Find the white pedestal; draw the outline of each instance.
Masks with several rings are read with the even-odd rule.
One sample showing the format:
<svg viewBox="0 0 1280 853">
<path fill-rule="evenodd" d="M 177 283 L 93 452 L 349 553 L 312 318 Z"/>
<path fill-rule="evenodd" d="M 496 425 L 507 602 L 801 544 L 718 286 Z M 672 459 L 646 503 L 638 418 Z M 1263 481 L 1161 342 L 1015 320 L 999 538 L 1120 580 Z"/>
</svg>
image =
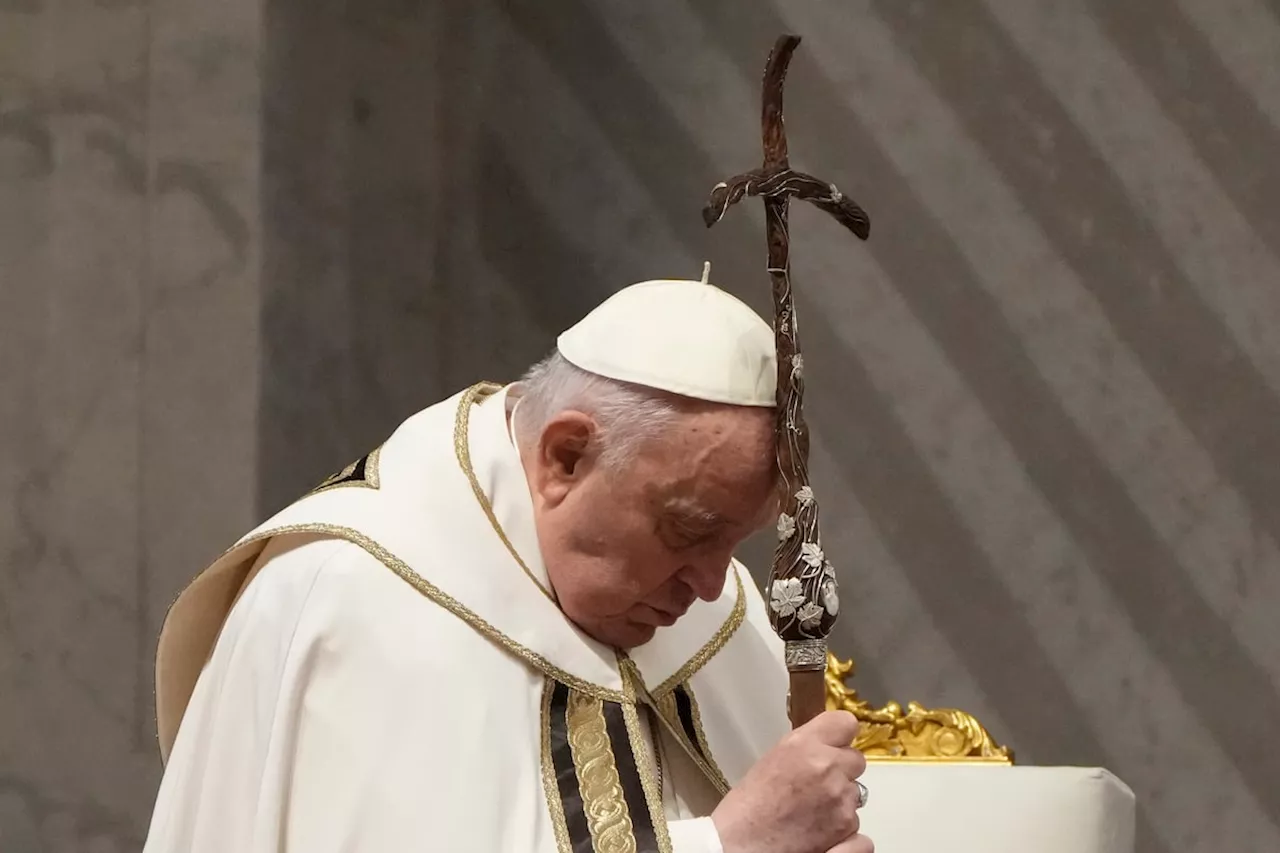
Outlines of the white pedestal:
<svg viewBox="0 0 1280 853">
<path fill-rule="evenodd" d="M 941 764 L 871 763 L 863 779 L 871 794 L 862 815 L 863 831 L 875 842 L 878 853 L 1134 853 L 1135 799 L 1131 790 L 1108 770 L 1093 768 Z"/>
</svg>

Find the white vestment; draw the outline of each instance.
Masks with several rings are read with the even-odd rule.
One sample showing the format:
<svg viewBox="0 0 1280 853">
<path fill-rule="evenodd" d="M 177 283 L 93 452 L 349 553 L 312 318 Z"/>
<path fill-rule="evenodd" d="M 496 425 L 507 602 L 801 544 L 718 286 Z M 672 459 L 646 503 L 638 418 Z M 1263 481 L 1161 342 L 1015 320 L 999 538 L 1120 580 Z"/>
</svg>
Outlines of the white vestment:
<svg viewBox="0 0 1280 853">
<path fill-rule="evenodd" d="M 506 391 L 502 389 L 472 406 L 462 394 L 411 417 L 380 447 L 247 536 L 192 583 L 169 612 L 157 659 L 157 713 L 166 767 L 144 853 L 396 853 L 400 851 L 539 851 L 720 851 L 709 813 L 729 786 L 789 730 L 782 649 L 749 574 L 735 562 L 719 600 L 696 603 L 680 621 L 630 653 L 630 661 L 578 631 L 519 565 L 499 536 L 499 527 L 536 579 L 546 584 L 523 467 L 508 428 Z M 645 690 L 664 712 L 666 726 L 634 697 Z M 489 519 L 476 488 L 493 503 Z"/>
</svg>

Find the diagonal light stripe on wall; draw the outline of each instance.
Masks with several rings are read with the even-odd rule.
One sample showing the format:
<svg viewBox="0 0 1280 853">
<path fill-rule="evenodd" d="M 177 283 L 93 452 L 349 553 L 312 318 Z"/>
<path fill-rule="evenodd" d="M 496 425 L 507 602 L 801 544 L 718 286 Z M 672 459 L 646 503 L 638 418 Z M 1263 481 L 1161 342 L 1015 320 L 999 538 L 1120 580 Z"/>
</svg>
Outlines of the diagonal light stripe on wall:
<svg viewBox="0 0 1280 853">
<path fill-rule="evenodd" d="M 556 218 L 560 232 L 582 252 L 580 276 L 592 278 L 607 293 L 611 289 L 605 282 L 620 282 L 636 275 L 701 277 L 701 260 L 696 259 L 676 270 L 677 259 L 664 251 L 654 251 L 654 245 L 675 247 L 677 241 L 671 224 L 662 215 L 647 184 L 617 140 L 617 133 L 602 128 L 602 113 L 567 84 L 563 71 L 552 66 L 527 35 L 497 14 L 489 31 L 499 35 L 508 46 L 502 76 L 493 81 L 508 92 L 502 113 L 486 119 L 486 133 L 503 146 L 507 158 L 524 175 L 530 190 L 547 204 L 546 215 Z M 685 233 L 701 227 L 693 195 Z M 627 233 L 629 240 L 604 254 L 597 247 L 613 241 L 616 233 Z M 624 115 L 623 122 L 646 122 L 644 115 Z M 544 119 L 548 113 L 556 117 L 552 127 Z"/>
<path fill-rule="evenodd" d="M 599 22 L 610 34 L 613 43 L 656 92 L 661 93 L 664 104 L 687 138 L 696 140 L 699 147 L 721 171 L 746 168 L 762 157 L 759 129 L 760 91 L 758 76 L 744 76 L 736 64 L 718 49 L 714 36 L 689 3 L 670 3 L 660 9 L 654 4 L 638 4 L 622 0 L 600 0 L 596 5 L 609 11 Z M 737 218 L 751 217 L 753 233 L 764 234 L 762 204 L 736 207 Z M 789 123 L 788 136 L 795 140 L 793 154 L 803 155 L 804 137 L 817 129 Z M 683 203 L 696 215 L 708 187 Z M 708 176 L 712 183 L 719 179 L 719 173 Z M 758 46 L 759 51 L 769 48 L 768 41 Z M 696 228 L 703 228 L 699 218 Z"/>
<path fill-rule="evenodd" d="M 1087 5 L 1113 44 L 1122 52 L 1167 116 L 1177 124 L 1200 158 L 1210 166 L 1220 186 L 1275 254 L 1280 252 L 1280 213 L 1274 201 L 1280 194 L 1280 177 L 1266 164 L 1280 144 L 1280 133 L 1229 73 L 1203 34 L 1170 3 L 1155 17 L 1135 4 L 1090 1 Z M 1115 82 L 1127 86 L 1127 81 L 1117 76 Z M 1152 153 L 1165 148 L 1157 144 Z"/>
<path fill-rule="evenodd" d="M 1086 13 L 1071 5 L 1044 1 L 991 0 L 987 3 L 1043 76 L 1045 85 L 1058 97 L 1085 136 L 1106 159 L 1132 199 L 1150 219 L 1165 246 L 1202 298 L 1223 318 L 1238 346 L 1248 353 L 1274 391 L 1280 387 L 1280 349 L 1274 345 L 1273 328 L 1280 323 L 1280 263 L 1252 228 L 1261 222 L 1247 219 L 1231 203 L 1179 128 L 1167 118 L 1154 98 Z"/>
<path fill-rule="evenodd" d="M 1256 457 L 1280 446 L 1280 435 L 1257 425 L 1280 420 L 1280 402 L 1251 363 L 1240 356 L 1236 341 L 1187 280 L 1105 162 L 1047 89 L 1039 84 L 1036 71 L 984 8 L 959 0 L 933 16 L 906 20 L 894 6 L 881 7 L 920 67 L 948 99 L 966 127 L 990 151 L 1026 209 L 1033 214 L 1057 250 L 1074 267 L 1129 346 L 1224 473 L 1231 478 L 1263 525 L 1280 534 L 1280 507 L 1272 497 L 1280 487 L 1280 472 L 1256 464 Z M 957 26 L 966 32 L 967 53 L 945 54 Z M 1054 148 L 1047 152 L 1034 127 L 1052 128 Z M 1100 216 L 1109 227 L 1095 230 L 1081 229 L 1081 221 Z M 995 87 L 1004 93 L 998 99 L 985 96 Z"/>
<path fill-rule="evenodd" d="M 964 134 L 950 113 L 893 47 L 893 36 L 868 15 L 846 24 L 812 15 L 792 15 L 796 29 L 812 33 L 808 46 L 832 70 L 833 80 L 856 92 L 861 115 L 981 276 L 985 289 L 997 298 L 1041 376 L 1111 470 L 1117 474 L 1218 616 L 1228 621 L 1239 639 L 1272 676 L 1280 679 L 1280 639 L 1274 636 L 1268 595 L 1280 595 L 1280 555 L 1270 537 L 1257 532 L 1239 495 L 1222 477 L 1119 340 L 1097 304 L 1048 245 L 1000 179 L 1000 174 Z M 1231 573 L 1210 573 L 1197 570 L 1206 562 L 1252 566 L 1244 587 Z M 844 57 L 840 71 L 834 70 L 837 51 Z"/>
<path fill-rule="evenodd" d="M 566 14 L 552 20 L 533 2 L 511 2 L 502 8 L 514 26 L 572 92 L 572 97 L 591 115 L 615 152 L 638 178 L 669 229 L 699 258 L 716 258 L 719 282 L 760 280 L 759 256 L 745 256 L 742 247 L 757 244 L 760 234 L 747 217 L 728 218 L 714 229 L 704 228 L 699 210 L 710 188 L 731 165 L 712 162 L 698 143 L 698 138 L 675 117 L 667 103 L 668 93 L 656 91 L 603 22 L 596 5 L 577 0 L 565 0 Z M 647 62 L 651 65 L 666 57 L 664 45 Z M 748 118 L 746 125 L 754 138 L 759 124 Z M 750 157 L 759 158 L 757 142 Z M 602 68 L 611 69 L 608 75 L 600 74 Z M 739 294 L 751 300 L 751 292 Z"/>
<path fill-rule="evenodd" d="M 824 419 L 823 425 L 815 425 L 811 438 L 811 467 L 814 485 L 822 504 L 824 548 L 836 566 L 841 582 L 842 613 L 831 638 L 833 650 L 845 658 L 857 650 L 857 673 L 852 683 L 866 700 L 876 703 L 919 701 L 929 707 L 957 707 L 974 714 L 1002 743 L 1010 740 L 1013 731 L 990 697 L 979 687 L 968 664 L 965 646 L 951 643 L 929 616 L 927 605 L 918 595 L 856 494 L 859 484 L 844 477 L 837 457 L 846 452 L 849 433 L 839 425 Z"/>
<path fill-rule="evenodd" d="M 1116 601 L 1085 564 L 1086 556 L 1026 475 L 1007 442 L 978 405 L 963 380 L 890 287 L 876 288 L 875 296 L 865 296 L 867 275 L 859 275 L 853 288 L 824 288 L 818 300 L 894 406 L 911 440 L 943 484 L 952 503 L 1036 632 L 1038 645 L 1064 677 L 1107 754 L 1107 761 L 1137 790 L 1169 850 L 1183 849 L 1191 839 L 1233 839 L 1267 821 L 1236 769 L 1181 700 L 1165 665 L 1155 657 Z M 1193 771 L 1215 790 L 1214 798 L 1192 801 L 1158 797 L 1170 774 Z M 822 270 L 835 280 L 840 267 Z M 1167 751 L 1167 744 L 1179 744 L 1176 754 Z M 805 267 L 809 279 L 819 271 Z M 1069 754 L 1054 759 L 1072 761 Z"/>
<path fill-rule="evenodd" d="M 1277 46 L 1280 42 L 1280 19 L 1260 0 L 1176 0 L 1177 6 L 1210 43 L 1214 52 L 1241 87 L 1245 89 L 1274 127 L 1280 130 L 1280 62 L 1276 61 Z"/>
<path fill-rule="evenodd" d="M 1255 513 L 1270 524 L 1269 482 L 1276 472 L 1258 471 L 1257 454 L 1275 439 L 1258 429 L 1249 434 L 1249 445 L 1227 432 L 1234 424 L 1244 424 L 1244 408 L 1253 424 L 1279 407 L 1254 370 L 1240 360 L 1206 358 L 1206 353 L 1230 353 L 1235 348 L 1223 327 L 1206 310 L 1156 241 L 1132 204 L 1050 95 L 1038 85 L 1033 69 L 983 9 L 961 0 L 926 18 L 906 19 L 892 5 L 876 3 L 882 17 L 892 18 L 892 25 L 935 87 L 947 92 L 969 132 L 1001 157 L 1005 178 L 1017 188 L 1022 202 L 1080 274 L 1181 415 L 1249 499 Z M 1115 514 L 1116 504 L 1103 516 L 1095 508 L 1063 502 L 1061 511 L 1075 514 L 1076 533 L 1100 552 L 1094 566 L 1106 573 L 1116 593 L 1156 649 L 1170 663 L 1185 699 L 1232 754 L 1261 802 L 1280 785 L 1280 743 L 1244 744 L 1235 735 L 1240 725 L 1263 727 L 1280 715 L 1280 698 L 1258 665 L 1236 647 L 1227 627 L 1216 618 L 1178 573 L 1165 573 L 1160 569 L 1170 561 L 1129 513 L 1127 518 Z M 1059 180 L 1026 154 L 1035 143 L 1027 128 L 1036 121 L 1048 122 L 1057 136 L 1055 162 L 1066 168 Z M 1080 210 L 1099 207 L 1111 218 L 1109 233 L 1090 242 L 1083 242 L 1075 224 Z M 1045 471 L 1056 478 L 1068 478 L 1076 492 L 1086 495 L 1101 472 L 1082 466 Z M 1105 278 L 1145 280 L 1142 271 L 1155 271 L 1165 283 L 1157 302 L 1150 291 L 1108 284 Z M 945 56 L 941 46 L 953 44 L 956 26 L 965 30 L 970 52 Z M 1221 711 L 1220 696 L 1246 697 L 1229 720 Z M 1009 93 L 996 101 L 974 96 L 997 82 Z M 1216 382 L 1214 409 L 1204 407 L 1204 382 Z M 1023 457 L 1029 466 L 1042 466 L 1047 460 Z M 1236 406 L 1242 419 L 1229 420 Z"/>
</svg>

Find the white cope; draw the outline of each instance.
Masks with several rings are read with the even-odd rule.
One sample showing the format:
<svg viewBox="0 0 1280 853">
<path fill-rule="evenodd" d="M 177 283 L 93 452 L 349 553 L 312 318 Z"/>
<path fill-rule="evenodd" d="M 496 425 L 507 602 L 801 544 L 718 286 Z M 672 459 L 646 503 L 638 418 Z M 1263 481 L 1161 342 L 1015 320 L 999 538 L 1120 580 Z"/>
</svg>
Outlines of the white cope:
<svg viewBox="0 0 1280 853">
<path fill-rule="evenodd" d="M 605 849 L 630 832 L 644 849 L 686 853 L 717 853 L 721 847 L 709 815 L 720 795 L 664 728 L 656 739 L 616 653 L 581 634 L 518 567 L 482 510 L 454 447 L 461 394 L 409 418 L 374 455 L 268 521 L 206 570 L 175 603 L 167 618 L 157 659 L 157 719 L 167 764 L 144 853 L 251 853 L 421 850 L 565 853 L 588 833 L 595 849 Z M 736 579 L 716 602 L 698 602 L 685 617 L 631 654 L 640 678 L 724 783 L 733 784 L 789 730 L 782 649 L 750 576 L 735 562 Z M 506 426 L 504 390 L 473 407 L 462 445 L 499 524 L 534 573 L 543 575 L 522 466 Z"/>
</svg>

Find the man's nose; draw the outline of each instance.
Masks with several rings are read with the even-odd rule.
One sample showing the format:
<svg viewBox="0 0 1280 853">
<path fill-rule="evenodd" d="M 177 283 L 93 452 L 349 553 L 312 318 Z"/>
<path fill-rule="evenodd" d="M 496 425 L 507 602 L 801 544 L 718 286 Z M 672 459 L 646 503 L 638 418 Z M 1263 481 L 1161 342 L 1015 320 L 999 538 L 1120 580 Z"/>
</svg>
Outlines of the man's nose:
<svg viewBox="0 0 1280 853">
<path fill-rule="evenodd" d="M 729 566 L 730 558 L 725 555 L 715 556 L 684 567 L 680 574 L 681 579 L 692 589 L 698 598 L 710 602 L 719 598 L 723 590 Z"/>
</svg>

